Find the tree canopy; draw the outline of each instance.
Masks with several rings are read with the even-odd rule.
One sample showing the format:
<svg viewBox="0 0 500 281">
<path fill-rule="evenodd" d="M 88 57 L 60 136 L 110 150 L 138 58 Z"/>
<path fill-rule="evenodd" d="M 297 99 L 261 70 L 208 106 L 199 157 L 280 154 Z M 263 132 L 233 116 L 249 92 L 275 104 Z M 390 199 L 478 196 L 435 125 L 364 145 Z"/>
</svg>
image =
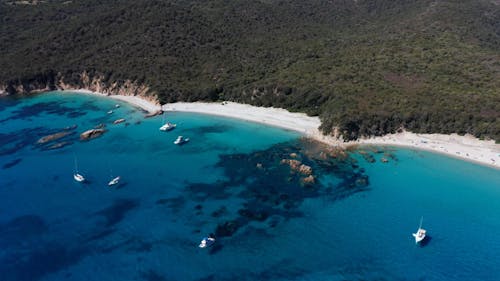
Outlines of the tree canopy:
<svg viewBox="0 0 500 281">
<path fill-rule="evenodd" d="M 28 1 L 0 0 L 0 84 L 21 84 L 27 81 L 43 81 L 52 79 L 60 72 L 68 82 L 77 83 L 83 71 L 100 74 L 109 83 L 131 80 L 148 86 L 162 102 L 209 100 L 229 100 L 261 106 L 276 106 L 320 116 L 323 132 L 330 133 L 336 126 L 347 140 L 367 135 L 380 135 L 394 132 L 402 128 L 418 133 L 469 133 L 481 138 L 490 138 L 500 141 L 500 5 L 494 0 L 356 0 L 176 0 L 118 0 Z"/>
</svg>

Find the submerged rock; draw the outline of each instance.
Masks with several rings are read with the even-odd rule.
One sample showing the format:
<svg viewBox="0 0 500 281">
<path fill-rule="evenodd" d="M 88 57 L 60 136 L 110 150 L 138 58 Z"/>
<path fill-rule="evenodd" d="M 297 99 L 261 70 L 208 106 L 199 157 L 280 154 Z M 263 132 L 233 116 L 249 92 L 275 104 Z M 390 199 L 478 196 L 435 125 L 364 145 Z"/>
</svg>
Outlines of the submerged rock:
<svg viewBox="0 0 500 281">
<path fill-rule="evenodd" d="M 217 237 L 227 237 L 231 236 L 237 231 L 239 227 L 237 222 L 235 221 L 227 221 L 222 224 L 219 224 L 216 229 L 215 233 Z"/>
<path fill-rule="evenodd" d="M 310 176 L 301 179 L 301 183 L 304 185 L 311 185 L 315 184 L 315 177 L 312 175 L 308 175 Z"/>
<path fill-rule="evenodd" d="M 118 124 L 126 121 L 125 120 L 124 118 L 123 118 L 121 118 L 116 120 L 112 123 L 114 124 Z"/>
<path fill-rule="evenodd" d="M 292 170 L 298 171 L 299 168 L 302 163 L 300 161 L 293 159 L 282 159 L 280 163 L 283 164 L 288 164 Z"/>
<path fill-rule="evenodd" d="M 95 126 L 94 125 L 94 129 L 103 129 L 105 126 L 105 124 L 101 123 L 99 124 Z"/>
<path fill-rule="evenodd" d="M 91 129 L 84 132 L 80 135 L 80 140 L 84 141 L 87 140 L 93 139 L 100 136 L 106 132 L 104 129 Z"/>
<path fill-rule="evenodd" d="M 158 110 L 154 112 L 151 112 L 145 115 L 145 119 L 146 118 L 154 117 L 155 116 L 164 114 L 164 111 L 162 110 Z"/>
<path fill-rule="evenodd" d="M 45 144 L 45 143 L 53 141 L 64 137 L 71 133 L 72 132 L 63 131 L 65 132 L 60 132 L 53 134 L 45 136 L 41 138 L 37 141 L 37 144 Z"/>
<path fill-rule="evenodd" d="M 312 169 L 310 166 L 303 164 L 299 161 L 294 159 L 282 159 L 280 163 L 283 164 L 288 164 L 290 167 L 292 171 L 297 172 L 304 175 L 311 175 L 312 173 Z"/>
<path fill-rule="evenodd" d="M 304 175 L 311 175 L 312 173 L 312 168 L 310 166 L 303 164 L 301 166 L 300 164 L 299 171 L 298 169 L 299 173 L 300 173 Z"/>
<path fill-rule="evenodd" d="M 73 143 L 71 142 L 59 142 L 57 143 L 56 143 L 48 147 L 47 150 L 50 150 L 59 149 L 71 144 Z"/>
</svg>

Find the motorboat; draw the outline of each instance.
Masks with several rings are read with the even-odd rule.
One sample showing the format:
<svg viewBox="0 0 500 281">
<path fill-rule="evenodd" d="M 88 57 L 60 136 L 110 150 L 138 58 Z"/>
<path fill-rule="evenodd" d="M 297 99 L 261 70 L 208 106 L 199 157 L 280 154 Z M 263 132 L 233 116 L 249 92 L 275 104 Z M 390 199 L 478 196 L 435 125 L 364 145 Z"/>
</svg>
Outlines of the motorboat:
<svg viewBox="0 0 500 281">
<path fill-rule="evenodd" d="M 204 248 L 212 246 L 215 242 L 216 241 L 214 237 L 210 236 L 208 237 L 204 237 L 201 241 L 199 245 L 199 248 Z"/>
<path fill-rule="evenodd" d="M 78 173 L 74 173 L 73 178 L 74 176 L 74 178 L 77 182 L 81 182 L 85 181 L 85 179 L 82 175 Z"/>
<path fill-rule="evenodd" d="M 118 176 L 114 178 L 108 183 L 108 186 L 112 186 L 118 184 L 120 179 L 120 176 Z"/>
<path fill-rule="evenodd" d="M 426 230 L 422 228 L 422 222 L 423 218 L 422 216 L 419 227 L 417 231 L 418 232 L 411 234 L 413 235 L 415 239 L 415 243 L 417 244 L 424 240 L 426 237 Z"/>
<path fill-rule="evenodd" d="M 177 125 L 169 122 L 166 123 L 162 126 L 159 128 L 159 130 L 164 131 L 169 131 L 175 128 L 176 126 Z"/>
<path fill-rule="evenodd" d="M 112 114 L 113 112 L 113 110 L 110 110 L 106 113 L 108 114 Z"/>
<path fill-rule="evenodd" d="M 178 136 L 176 140 L 175 139 L 174 144 L 179 145 L 181 145 L 188 142 L 189 140 L 189 138 L 185 138 L 182 136 Z"/>
</svg>

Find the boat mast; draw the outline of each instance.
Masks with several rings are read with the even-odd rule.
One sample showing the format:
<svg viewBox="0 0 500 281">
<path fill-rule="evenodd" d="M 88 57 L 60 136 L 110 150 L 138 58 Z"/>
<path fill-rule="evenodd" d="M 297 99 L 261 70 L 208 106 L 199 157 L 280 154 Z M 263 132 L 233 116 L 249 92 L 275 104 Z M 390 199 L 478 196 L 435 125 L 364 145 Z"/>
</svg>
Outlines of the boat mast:
<svg viewBox="0 0 500 281">
<path fill-rule="evenodd" d="M 74 155 L 75 170 L 75 173 L 78 173 L 78 168 L 76 155 Z"/>
<path fill-rule="evenodd" d="M 421 229 L 422 225 L 423 217 L 422 215 L 420 222 L 419 229 Z"/>
</svg>

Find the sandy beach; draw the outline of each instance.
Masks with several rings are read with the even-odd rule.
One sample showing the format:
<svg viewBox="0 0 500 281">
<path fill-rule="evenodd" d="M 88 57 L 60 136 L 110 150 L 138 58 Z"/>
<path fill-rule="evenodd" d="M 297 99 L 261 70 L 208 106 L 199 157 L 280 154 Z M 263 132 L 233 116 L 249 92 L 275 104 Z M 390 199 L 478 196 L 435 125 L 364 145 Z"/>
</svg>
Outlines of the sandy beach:
<svg viewBox="0 0 500 281">
<path fill-rule="evenodd" d="M 418 134 L 407 132 L 386 135 L 382 137 L 373 137 L 350 142 L 343 142 L 331 136 L 324 136 L 318 129 L 321 123 L 319 117 L 312 117 L 302 113 L 293 113 L 281 108 L 265 108 L 231 102 L 207 103 L 202 102 L 188 103 L 183 102 L 167 104 L 161 106 L 137 96 L 108 95 L 84 90 L 69 90 L 73 92 L 77 92 L 102 96 L 124 101 L 141 108 L 151 113 L 155 112 L 161 109 L 167 113 L 172 111 L 187 112 L 215 115 L 257 122 L 299 132 L 305 136 L 333 146 L 373 145 L 390 146 L 401 146 L 445 154 L 453 157 L 486 165 L 500 169 L 500 145 L 491 140 L 489 141 L 480 140 L 470 135 L 462 136 L 455 134 L 448 135 L 440 134 Z"/>
<path fill-rule="evenodd" d="M 150 113 L 154 113 L 161 110 L 161 106 L 138 96 L 111 95 L 103 94 L 105 93 L 94 92 L 89 90 L 79 89 L 68 89 L 61 92 L 69 91 L 67 92 L 74 92 L 86 94 L 99 96 L 106 97 L 127 102 L 128 103 L 140 108 Z"/>
<path fill-rule="evenodd" d="M 321 120 L 317 117 L 310 117 L 303 113 L 292 113 L 284 109 L 276 108 L 268 108 L 258 107 L 230 102 L 218 103 L 205 103 L 197 102 L 195 103 L 176 103 L 163 105 L 162 108 L 165 112 L 172 111 L 192 112 L 206 114 L 216 115 L 252 121 L 296 131 L 322 142 L 335 146 L 374 145 L 401 146 L 445 154 L 454 157 L 494 167 L 500 169 L 500 144 L 495 144 L 494 141 L 483 141 L 471 136 L 460 136 L 456 134 L 447 135 L 441 134 L 418 134 L 407 132 L 392 134 L 381 137 L 375 137 L 349 142 L 343 142 L 330 136 L 324 136 L 318 129 Z"/>
</svg>

